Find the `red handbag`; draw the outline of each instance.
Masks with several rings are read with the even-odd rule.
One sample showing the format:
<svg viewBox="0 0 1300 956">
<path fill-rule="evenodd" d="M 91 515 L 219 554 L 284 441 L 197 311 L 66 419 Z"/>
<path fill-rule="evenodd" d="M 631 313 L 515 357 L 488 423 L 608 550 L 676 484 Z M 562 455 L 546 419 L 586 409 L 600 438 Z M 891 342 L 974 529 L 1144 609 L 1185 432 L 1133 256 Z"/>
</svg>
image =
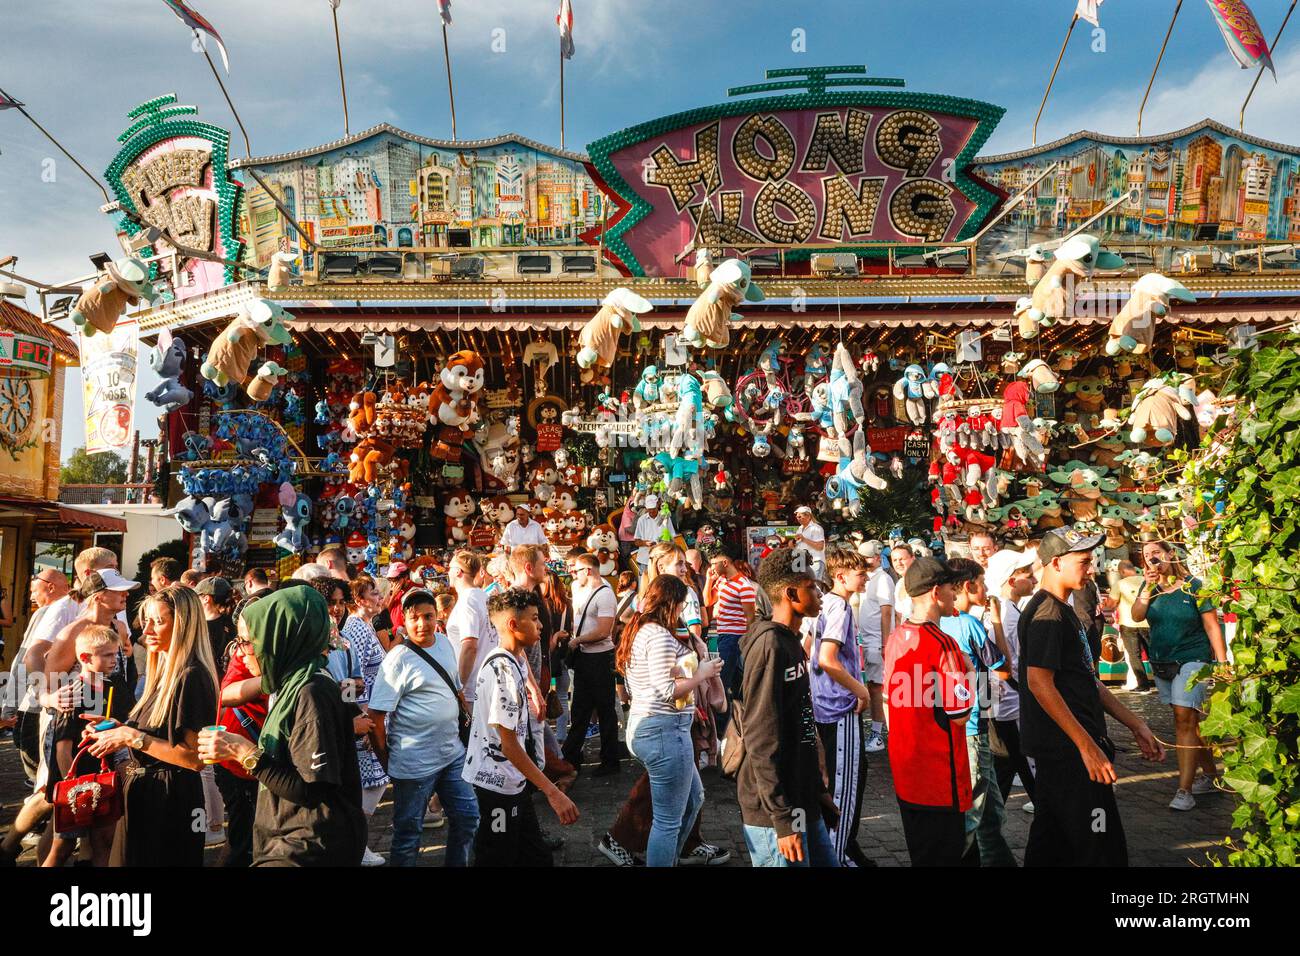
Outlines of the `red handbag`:
<svg viewBox="0 0 1300 956">
<path fill-rule="evenodd" d="M 101 758 L 99 771 L 74 777 L 79 758 L 88 751 L 89 743 L 76 753 L 69 767 L 68 777 L 55 785 L 54 824 L 56 833 L 66 833 L 94 825 L 114 822 L 122 815 L 121 796 L 115 773 L 109 768 L 106 760 Z"/>
</svg>

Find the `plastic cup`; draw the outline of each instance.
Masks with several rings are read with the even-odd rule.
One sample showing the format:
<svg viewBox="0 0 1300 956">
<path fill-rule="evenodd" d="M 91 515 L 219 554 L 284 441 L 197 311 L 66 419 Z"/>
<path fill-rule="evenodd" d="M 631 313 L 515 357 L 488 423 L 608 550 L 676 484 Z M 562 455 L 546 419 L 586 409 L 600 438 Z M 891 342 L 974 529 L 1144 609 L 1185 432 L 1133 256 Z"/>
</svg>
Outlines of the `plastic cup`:
<svg viewBox="0 0 1300 956">
<path fill-rule="evenodd" d="M 203 728 L 201 732 L 205 732 L 209 731 L 214 732 L 219 732 L 225 729 L 220 725 L 210 725 Z M 219 763 L 221 761 L 204 759 L 203 762 L 206 765 L 211 765 Z"/>
</svg>

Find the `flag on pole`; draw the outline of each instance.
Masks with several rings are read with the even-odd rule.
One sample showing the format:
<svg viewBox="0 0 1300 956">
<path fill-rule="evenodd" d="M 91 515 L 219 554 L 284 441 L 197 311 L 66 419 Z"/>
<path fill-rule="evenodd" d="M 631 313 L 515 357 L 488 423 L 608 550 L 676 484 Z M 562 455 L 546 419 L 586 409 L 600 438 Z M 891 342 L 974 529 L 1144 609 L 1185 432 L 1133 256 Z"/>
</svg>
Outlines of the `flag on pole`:
<svg viewBox="0 0 1300 956">
<path fill-rule="evenodd" d="M 328 0 L 333 10 L 337 10 L 341 4 L 341 0 Z"/>
<path fill-rule="evenodd" d="M 556 21 L 559 27 L 561 42 L 561 56 L 565 59 L 571 59 L 575 51 L 572 35 L 573 17 L 570 0 L 561 0 L 559 11 L 556 17 Z"/>
<path fill-rule="evenodd" d="M 0 110 L 2 110 L 19 107 L 25 105 L 12 98 L 2 91 L 0 91 Z"/>
<path fill-rule="evenodd" d="M 1078 0 L 1076 10 L 1076 15 L 1078 18 L 1086 21 L 1095 27 L 1099 27 L 1099 7 L 1104 0 Z"/>
<path fill-rule="evenodd" d="M 1244 70 L 1265 65 L 1276 76 L 1267 41 L 1254 15 L 1244 0 L 1206 0 L 1229 51 Z"/>
<path fill-rule="evenodd" d="M 452 25 L 451 6 L 451 0 L 438 0 L 439 13 L 443 24 L 446 26 Z"/>
<path fill-rule="evenodd" d="M 229 74 L 228 58 L 226 49 L 220 36 L 214 27 L 205 18 L 190 7 L 182 0 L 162 0 L 174 12 L 179 19 L 194 31 L 205 33 L 213 38 L 217 44 L 225 69 Z"/>
</svg>

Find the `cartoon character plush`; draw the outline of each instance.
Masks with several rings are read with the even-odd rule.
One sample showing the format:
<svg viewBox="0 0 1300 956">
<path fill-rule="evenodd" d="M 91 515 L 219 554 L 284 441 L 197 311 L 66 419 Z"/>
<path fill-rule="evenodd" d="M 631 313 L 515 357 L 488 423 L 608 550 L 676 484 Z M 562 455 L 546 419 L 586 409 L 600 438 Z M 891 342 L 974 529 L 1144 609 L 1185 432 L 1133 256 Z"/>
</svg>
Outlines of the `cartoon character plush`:
<svg viewBox="0 0 1300 956">
<path fill-rule="evenodd" d="M 1066 387 L 1066 391 L 1072 394 L 1071 404 L 1075 406 L 1081 411 L 1090 415 L 1100 412 L 1105 402 L 1104 383 L 1097 375 L 1087 375 L 1070 382 Z"/>
<path fill-rule="evenodd" d="M 1033 287 L 1042 279 L 1047 270 L 1047 262 L 1051 260 L 1053 255 L 1051 251 L 1045 249 L 1042 244 L 1036 243 L 1024 250 L 1024 255 L 1026 267 L 1025 271 L 1026 285 Z"/>
<path fill-rule="evenodd" d="M 852 456 L 841 458 L 834 476 L 827 479 L 824 492 L 828 500 L 839 503 L 841 510 L 855 516 L 859 513 L 861 506 L 861 494 L 864 487 L 882 490 L 889 484 L 874 471 L 870 450 L 866 443 L 865 429 L 858 429 L 854 434 L 851 447 Z"/>
<path fill-rule="evenodd" d="M 1059 388 L 1059 381 L 1046 363 L 1039 359 L 1033 359 L 1022 367 L 1018 374 L 1020 378 L 1029 380 L 1036 392 L 1044 394 L 1054 392 Z"/>
<path fill-rule="evenodd" d="M 281 378 L 288 374 L 288 370 L 276 363 L 268 361 L 261 366 L 256 375 L 248 384 L 246 388 L 247 395 L 254 401 L 263 402 L 269 399 L 275 386 L 279 384 Z"/>
<path fill-rule="evenodd" d="M 659 401 L 660 391 L 660 376 L 657 367 L 653 365 L 648 365 L 642 371 L 641 377 L 633 392 L 634 407 L 639 410 L 646 406 L 655 404 Z"/>
<path fill-rule="evenodd" d="M 560 484 L 555 486 L 548 500 L 548 506 L 562 512 L 572 512 L 576 507 L 576 490 L 571 486 Z"/>
<path fill-rule="evenodd" d="M 376 421 L 378 397 L 374 391 L 355 392 L 349 404 L 349 421 L 354 431 L 359 435 L 368 434 L 374 427 Z"/>
<path fill-rule="evenodd" d="M 1096 236 L 1081 234 L 1066 241 L 1054 251 L 1052 264 L 1035 286 L 1030 305 L 1025 318 L 1042 327 L 1050 326 L 1068 315 L 1073 305 L 1074 292 L 1072 285 L 1074 280 L 1090 279 L 1096 269 L 1113 270 L 1124 268 L 1124 260 L 1118 255 L 1101 249 L 1101 242 Z M 1025 333 L 1023 324 L 1021 335 L 1030 338 Z"/>
<path fill-rule="evenodd" d="M 702 372 L 702 383 L 705 403 L 710 407 L 716 409 L 725 409 L 730 407 L 733 401 L 731 393 L 725 381 L 717 371 L 710 369 Z"/>
<path fill-rule="evenodd" d="M 787 455 L 800 461 L 808 459 L 808 453 L 806 447 L 806 437 L 801 425 L 792 425 L 787 436 Z"/>
<path fill-rule="evenodd" d="M 468 492 L 459 491 L 451 493 L 444 503 L 443 508 L 445 523 L 446 539 L 449 545 L 463 544 L 468 541 L 469 519 L 475 510 L 475 502 Z"/>
<path fill-rule="evenodd" d="M 485 368 L 482 357 L 470 350 L 461 350 L 448 357 L 439 377 L 439 382 L 432 391 L 429 398 L 429 410 L 442 425 L 468 431 L 468 427 L 476 418 L 477 410 L 474 396 L 483 389 Z"/>
<path fill-rule="evenodd" d="M 675 389 L 678 395 L 678 407 L 674 418 L 672 437 L 669 448 L 672 455 L 693 459 L 702 457 L 704 449 L 703 422 L 703 390 L 699 379 L 689 373 L 682 373 L 675 379 Z"/>
<path fill-rule="evenodd" d="M 1105 348 L 1107 355 L 1116 356 L 1122 351 L 1141 355 L 1153 346 L 1155 318 L 1167 316 L 1172 298 L 1184 302 L 1196 302 L 1196 296 L 1179 282 L 1157 273 L 1147 273 L 1133 284 L 1129 300 L 1111 323 Z"/>
<path fill-rule="evenodd" d="M 288 288 L 293 277 L 293 265 L 298 258 L 295 253 L 287 251 L 278 251 L 272 255 L 266 283 L 267 289 L 271 291 L 278 291 Z"/>
<path fill-rule="evenodd" d="M 839 343 L 834 352 L 829 382 L 829 398 L 834 428 L 841 437 L 847 437 L 852 426 L 863 422 L 865 415 L 862 399 L 863 387 L 851 355 L 843 343 Z"/>
<path fill-rule="evenodd" d="M 738 259 L 727 259 L 711 271 L 708 286 L 688 310 L 683 331 L 678 342 L 696 348 L 725 349 L 730 341 L 729 322 L 742 317 L 733 314 L 733 310 L 741 301 L 760 302 L 765 296 L 760 287 L 752 281 L 750 266 Z"/>
<path fill-rule="evenodd" d="M 171 412 L 190 404 L 193 398 L 193 392 L 181 384 L 179 380 L 186 353 L 184 340 L 173 338 L 169 330 L 163 329 L 159 335 L 157 345 L 150 353 L 149 360 L 151 368 L 161 379 L 160 384 L 144 396 L 148 401 Z"/>
<path fill-rule="evenodd" d="M 1004 438 L 1004 442 L 1011 447 L 1022 461 L 1028 463 L 1033 459 L 1041 457 L 1044 453 L 1043 447 L 1034 434 L 1034 427 L 1028 413 L 1030 394 L 1028 383 L 1022 381 L 1009 382 L 1004 390 L 1000 431 Z"/>
<path fill-rule="evenodd" d="M 360 441 L 353 449 L 350 456 L 349 481 L 355 484 L 372 484 L 378 480 L 379 469 L 392 461 L 396 449 L 394 445 L 374 436 L 368 436 Z"/>
<path fill-rule="evenodd" d="M 98 277 L 82 291 L 70 315 L 75 327 L 88 337 L 100 332 L 108 335 L 129 306 L 136 306 L 142 298 L 153 301 L 156 297 L 149 275 L 149 267 L 138 258 L 131 257 L 106 264 Z"/>
<path fill-rule="evenodd" d="M 367 537 L 359 531 L 355 531 L 348 535 L 345 544 L 346 560 L 349 566 L 360 567 L 365 561 L 365 553 L 368 543 Z"/>
<path fill-rule="evenodd" d="M 535 464 L 526 486 L 533 498 L 543 501 L 549 500 L 559 480 L 558 472 L 552 460 L 548 457 L 542 456 Z"/>
<path fill-rule="evenodd" d="M 908 419 L 915 425 L 924 424 L 928 418 L 928 407 L 924 384 L 926 380 L 925 372 L 918 364 L 907 365 L 903 376 L 894 384 L 893 395 L 896 400 L 903 402 Z"/>
<path fill-rule="evenodd" d="M 283 323 L 288 313 L 277 304 L 261 298 L 241 308 L 241 312 L 214 341 L 201 368 L 201 375 L 220 387 L 232 382 L 242 386 L 249 380 L 249 365 L 260 347 L 271 344 L 288 345 L 292 338 Z"/>
<path fill-rule="evenodd" d="M 580 368 L 580 379 L 583 384 L 608 384 L 608 371 L 612 366 L 617 353 L 620 334 L 642 331 L 638 315 L 651 311 L 652 305 L 646 299 L 621 286 L 611 291 L 603 300 L 601 309 L 585 324 L 578 337 L 579 349 L 575 358 Z"/>
<path fill-rule="evenodd" d="M 1177 388 L 1168 376 L 1150 379 L 1139 392 L 1133 403 L 1129 421 L 1131 428 L 1130 440 L 1137 444 L 1153 443 L 1161 446 L 1172 444 L 1177 436 L 1179 420 L 1189 421 L 1193 420 L 1194 394 L 1187 381 L 1181 380 Z"/>
<path fill-rule="evenodd" d="M 282 489 L 281 497 L 281 514 L 285 522 L 285 528 L 273 539 L 276 545 L 293 553 L 300 553 L 305 550 L 308 544 L 306 529 L 312 517 L 313 509 L 312 499 L 306 495 L 295 492 L 290 485 L 288 494 Z"/>
<path fill-rule="evenodd" d="M 714 269 L 714 261 L 711 251 L 707 248 L 697 249 L 692 274 L 699 289 L 704 290 L 709 287 L 711 275 Z"/>
</svg>

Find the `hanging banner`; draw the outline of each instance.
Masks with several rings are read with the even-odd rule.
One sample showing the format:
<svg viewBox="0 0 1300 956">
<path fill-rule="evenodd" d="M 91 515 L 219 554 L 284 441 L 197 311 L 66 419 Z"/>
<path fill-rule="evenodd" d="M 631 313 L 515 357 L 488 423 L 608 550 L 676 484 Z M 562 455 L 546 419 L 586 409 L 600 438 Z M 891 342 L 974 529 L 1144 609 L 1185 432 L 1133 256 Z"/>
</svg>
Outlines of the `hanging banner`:
<svg viewBox="0 0 1300 956">
<path fill-rule="evenodd" d="M 1271 58 L 1267 40 L 1252 11 L 1244 0 L 1207 0 L 1208 5 L 1228 49 L 1243 70 L 1262 65 L 1268 67 L 1276 75 Z"/>
<path fill-rule="evenodd" d="M 110 334 L 79 335 L 83 388 L 83 406 L 85 413 L 85 449 L 88 454 L 125 451 L 132 436 L 136 387 L 138 324 L 134 318 L 122 318 Z"/>
</svg>

